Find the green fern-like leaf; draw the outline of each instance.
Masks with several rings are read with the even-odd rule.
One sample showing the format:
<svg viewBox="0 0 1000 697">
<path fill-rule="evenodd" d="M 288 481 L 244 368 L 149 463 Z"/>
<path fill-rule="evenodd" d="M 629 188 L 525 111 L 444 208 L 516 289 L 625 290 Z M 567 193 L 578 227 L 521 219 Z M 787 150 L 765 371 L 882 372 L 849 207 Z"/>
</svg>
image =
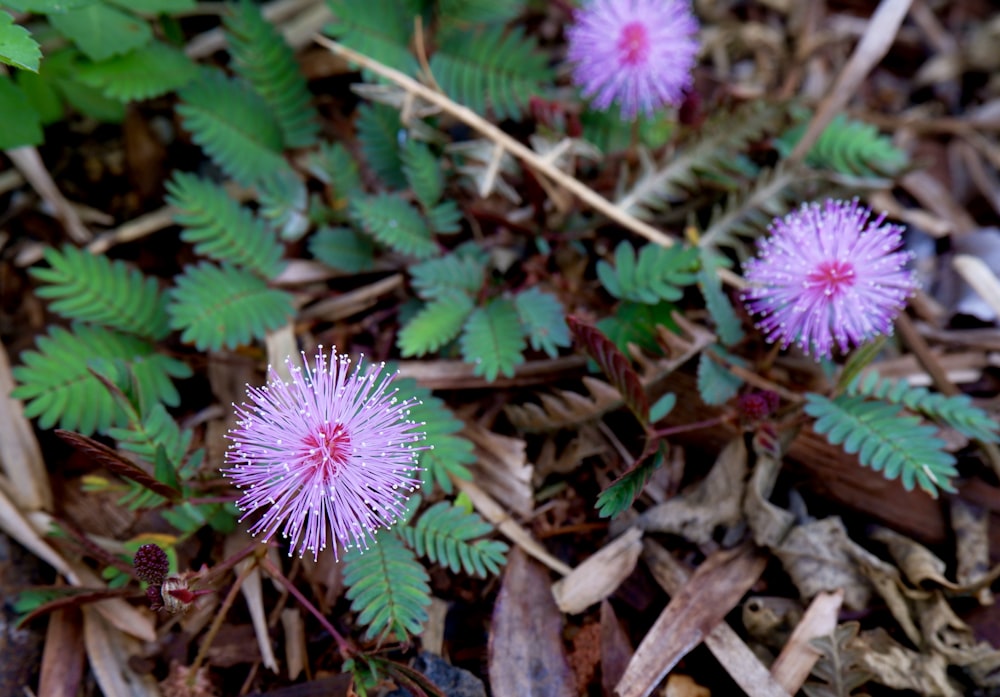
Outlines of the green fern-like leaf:
<svg viewBox="0 0 1000 697">
<path fill-rule="evenodd" d="M 417 74 L 419 64 L 409 48 L 414 16 L 419 13 L 409 11 L 408 4 L 395 0 L 367 0 L 361 3 L 354 0 L 327 0 L 327 4 L 334 16 L 334 22 L 326 27 L 326 32 L 348 47 L 410 75 Z"/>
<path fill-rule="evenodd" d="M 653 305 L 628 301 L 622 301 L 617 307 L 614 314 L 603 318 L 596 325 L 614 344 L 622 352 L 629 352 L 629 344 L 633 344 L 654 355 L 662 352 L 658 337 L 659 326 L 663 326 L 675 332 L 680 332 L 672 315 L 678 309 L 673 303 L 663 302 Z"/>
<path fill-rule="evenodd" d="M 364 187 L 357 162 L 342 144 L 323 142 L 318 150 L 310 154 L 307 160 L 307 166 L 310 173 L 331 188 L 335 201 L 334 206 L 337 211 L 347 207 L 347 201 L 357 193 L 363 191 Z"/>
<path fill-rule="evenodd" d="M 485 113 L 489 105 L 497 119 L 518 118 L 531 97 L 542 93 L 554 78 L 546 56 L 538 50 L 533 40 L 529 39 L 518 29 L 506 31 L 503 26 L 486 26 L 479 31 L 457 28 L 443 32 L 438 49 L 430 59 L 431 72 L 447 94 L 455 100 L 480 113 Z"/>
<path fill-rule="evenodd" d="M 437 234 L 453 234 L 461 231 L 461 225 L 462 213 L 454 201 L 442 201 L 433 207 L 425 211 L 428 224 L 433 232 Z"/>
<path fill-rule="evenodd" d="M 175 470 L 179 470 L 187 458 L 193 437 L 193 432 L 188 429 L 181 429 L 174 418 L 170 415 L 162 404 L 156 403 L 144 418 L 135 413 L 127 427 L 112 427 L 107 430 L 107 435 L 117 440 L 121 449 L 132 453 L 145 462 L 155 464 L 157 460 L 157 451 L 162 449 L 167 461 Z"/>
<path fill-rule="evenodd" d="M 475 513 L 466 511 L 460 507 L 442 501 L 427 509 L 414 525 L 401 528 L 402 535 L 418 556 L 425 556 L 433 563 L 438 563 L 456 573 L 463 570 L 468 574 L 483 577 L 498 573 L 505 562 L 506 544 L 497 540 L 477 539 L 492 532 L 492 526 Z"/>
<path fill-rule="evenodd" d="M 890 138 L 879 133 L 874 125 L 848 118 L 845 114 L 838 114 L 825 129 L 806 156 L 806 163 L 814 168 L 831 170 L 843 174 L 860 177 L 895 176 L 908 165 L 908 155 L 895 146 Z M 804 134 L 809 122 L 808 116 L 774 142 L 781 155 L 787 157 Z"/>
<path fill-rule="evenodd" d="M 398 344 L 402 357 L 421 356 L 437 350 L 458 336 L 474 307 L 472 299 L 467 295 L 459 291 L 452 291 L 429 302 L 406 323 L 399 333 Z"/>
<path fill-rule="evenodd" d="M 664 458 L 662 446 L 654 455 L 636 463 L 632 468 L 623 474 L 602 491 L 599 495 L 596 504 L 599 516 L 603 518 L 611 518 L 616 517 L 631 507 L 634 502 L 642 492 L 652 475 L 662 465 Z"/>
<path fill-rule="evenodd" d="M 680 246 L 666 247 L 651 243 L 644 246 L 637 255 L 629 242 L 623 241 L 616 247 L 614 268 L 604 260 L 598 261 L 597 272 L 598 276 L 607 291 L 617 298 L 654 305 L 662 301 L 678 301 L 683 295 L 682 286 L 691 285 L 697 281 L 698 249 Z"/>
<path fill-rule="evenodd" d="M 410 267 L 411 283 L 418 296 L 429 301 L 445 295 L 450 295 L 455 291 L 461 291 L 471 296 L 476 295 L 481 289 L 485 281 L 485 265 L 471 256 L 453 253 L 438 258 L 432 259 Z"/>
<path fill-rule="evenodd" d="M 807 392 L 805 412 L 817 420 L 812 428 L 834 445 L 842 445 L 846 453 L 858 453 L 860 463 L 882 473 L 889 480 L 900 478 L 905 488 L 910 491 L 915 483 L 936 498 L 938 490 L 954 491 L 949 479 L 957 474 L 954 457 L 943 450 L 945 443 L 934 435 L 936 429 L 915 416 L 903 416 L 901 407 L 881 401 L 870 401 L 861 396 L 841 395 L 832 400 Z"/>
<path fill-rule="evenodd" d="M 294 312 L 290 294 L 268 287 L 266 282 L 257 275 L 226 264 L 219 267 L 203 261 L 200 265 L 186 267 L 184 273 L 176 279 L 176 286 L 170 291 L 171 299 L 168 309 L 172 328 L 182 330 L 181 340 L 195 345 L 198 349 L 215 351 L 224 347 L 230 349 L 247 344 L 254 339 L 263 339 L 267 331 L 276 329 L 286 323 Z"/>
<path fill-rule="evenodd" d="M 176 172 L 167 184 L 168 202 L 179 210 L 174 215 L 175 222 L 184 227 L 181 237 L 185 241 L 194 245 L 198 254 L 246 268 L 268 278 L 276 277 L 284 269 L 283 249 L 273 233 L 249 210 L 230 197 L 222 187 L 191 174 Z"/>
<path fill-rule="evenodd" d="M 737 156 L 746 152 L 749 145 L 773 130 L 785 120 L 785 109 L 764 100 L 754 100 L 731 112 L 721 114 L 699 130 L 697 140 L 670 153 L 661 167 L 650 161 L 644 162 L 642 172 L 633 185 L 617 199 L 616 204 L 628 213 L 649 220 L 659 211 L 670 208 L 674 203 L 681 200 L 702 181 L 707 178 L 717 183 L 729 181 L 741 162 Z"/>
<path fill-rule="evenodd" d="M 323 227 L 314 233 L 309 242 L 310 253 L 318 260 L 334 269 L 350 273 L 356 273 L 374 268 L 374 245 L 369 238 L 349 228 L 338 227 L 334 228 Z"/>
<path fill-rule="evenodd" d="M 876 371 L 871 370 L 862 377 L 855 378 L 848 387 L 848 394 L 880 399 L 894 404 L 898 404 L 955 429 L 967 437 L 987 442 L 1000 442 L 1000 425 L 985 411 L 973 405 L 971 399 L 966 395 L 947 396 L 940 393 L 933 393 L 926 388 L 911 386 L 903 380 L 881 379 Z"/>
<path fill-rule="evenodd" d="M 401 161 L 404 174 L 418 201 L 425 210 L 432 208 L 441 199 L 444 189 L 444 177 L 438 157 L 433 153 L 427 145 L 411 138 L 406 141 L 400 153 Z"/>
<path fill-rule="evenodd" d="M 179 89 L 195 78 L 199 73 L 197 66 L 183 51 L 161 42 L 155 41 L 128 53 L 97 63 L 86 63 L 79 66 L 76 77 L 85 84 L 99 89 L 106 97 L 124 102 L 137 101 L 153 98 Z"/>
<path fill-rule="evenodd" d="M 467 439 L 457 435 L 465 426 L 447 407 L 442 400 L 432 394 L 430 390 L 418 386 L 415 381 L 408 379 L 399 381 L 398 388 L 401 394 L 411 395 L 419 401 L 410 408 L 410 419 L 419 424 L 426 437 L 424 444 L 428 447 L 418 453 L 418 464 L 422 469 L 420 474 L 426 492 L 436 482 L 447 495 L 453 492 L 452 476 L 469 481 L 473 476 L 466 466 L 476 461 L 472 443 Z"/>
<path fill-rule="evenodd" d="M 287 241 L 297 241 L 307 232 L 311 225 L 309 192 L 302 178 L 290 167 L 284 167 L 260 178 L 257 183 L 259 209 L 259 216 L 266 221 L 269 228 L 276 231 L 281 239 Z"/>
<path fill-rule="evenodd" d="M 525 338 L 513 302 L 504 298 L 498 298 L 473 311 L 466 324 L 460 340 L 460 345 L 463 359 L 474 366 L 474 374 L 483 376 L 489 381 L 494 381 L 499 373 L 512 378 L 516 366 L 524 362 Z"/>
<path fill-rule="evenodd" d="M 319 131 L 319 120 L 311 102 L 311 97 L 292 50 L 270 22 L 264 19 L 257 7 L 247 0 L 242 0 L 223 20 L 236 73 L 248 81 L 271 108 L 283 135 L 285 146 L 289 148 L 308 148 L 316 142 Z"/>
<path fill-rule="evenodd" d="M 348 590 L 345 597 L 352 602 L 352 611 L 359 613 L 358 622 L 367 628 L 366 637 L 372 639 L 389 633 L 404 642 L 418 634 L 427 618 L 426 608 L 430 601 L 429 577 L 410 549 L 391 531 L 383 530 L 376 535 L 375 543 L 366 550 L 356 548 L 349 550 L 343 559 L 344 583 Z"/>
<path fill-rule="evenodd" d="M 192 137 L 227 174 L 241 184 L 250 185 L 260 176 L 286 165 L 281 153 L 283 145 L 282 131 L 266 102 L 245 83 L 228 78 L 218 71 L 204 71 L 198 78 L 179 92 L 181 103 L 176 107 L 185 128 L 192 133 Z"/>
<path fill-rule="evenodd" d="M 744 381 L 728 370 L 709 355 L 712 351 L 722 354 L 731 361 L 742 364 L 742 360 L 727 353 L 720 346 L 712 346 L 704 350 L 699 358 L 697 373 L 697 386 L 702 400 L 708 405 L 719 405 L 723 404 L 736 395 Z"/>
<path fill-rule="evenodd" d="M 533 350 L 541 350 L 553 358 L 558 357 L 559 347 L 567 347 L 571 345 L 571 338 L 569 328 L 565 320 L 565 311 L 562 305 L 554 295 L 535 288 L 531 288 L 514 296 L 514 304 L 521 324 Z"/>
<path fill-rule="evenodd" d="M 111 330 L 82 324 L 73 324 L 70 330 L 59 327 L 50 328 L 49 334 L 38 339 L 37 350 L 24 351 L 20 356 L 21 364 L 13 369 L 13 374 L 19 385 L 10 393 L 13 398 L 26 400 L 25 412 L 28 417 L 39 417 L 39 428 L 48 429 L 58 423 L 60 428 L 88 435 L 115 426 L 125 426 L 128 418 L 103 383 L 90 372 L 93 360 L 120 363 L 130 372 L 137 387 L 141 410 L 146 414 L 157 401 L 173 407 L 179 403 L 179 395 L 171 379 L 188 377 L 193 373 L 185 363 L 158 353 L 152 344 L 140 338 Z"/>
<path fill-rule="evenodd" d="M 60 250 L 49 248 L 44 253 L 49 268 L 34 267 L 31 271 L 31 275 L 45 284 L 37 290 L 38 296 L 51 299 L 50 309 L 68 319 L 90 322 L 141 336 L 157 339 L 164 337 L 169 331 L 164 298 L 155 279 L 149 277 L 119 261 L 67 246 Z"/>
<path fill-rule="evenodd" d="M 355 224 L 380 243 L 401 253 L 420 259 L 425 259 L 438 253 L 438 246 L 432 237 L 425 221 L 416 210 L 400 197 L 392 194 L 378 194 L 378 195 L 357 199 L 352 202 L 350 213 Z"/>
<path fill-rule="evenodd" d="M 506 23 L 518 15 L 524 8 L 524 3 L 519 0 L 438 0 L 438 14 L 442 22 L 464 25 L 484 23 Z"/>
<path fill-rule="evenodd" d="M 741 323 L 722 286 L 717 270 L 723 266 L 724 257 L 714 254 L 707 249 L 701 249 L 701 268 L 698 273 L 699 286 L 705 301 L 706 307 L 716 326 L 716 332 L 721 342 L 727 346 L 732 346 L 741 341 L 744 335 Z"/>
<path fill-rule="evenodd" d="M 359 144 L 362 153 L 369 166 L 379 177 L 385 185 L 393 189 L 404 189 L 408 182 L 403 172 L 399 143 L 399 135 L 402 128 L 399 112 L 395 109 L 383 104 L 363 104 L 358 110 L 356 125 Z"/>
</svg>

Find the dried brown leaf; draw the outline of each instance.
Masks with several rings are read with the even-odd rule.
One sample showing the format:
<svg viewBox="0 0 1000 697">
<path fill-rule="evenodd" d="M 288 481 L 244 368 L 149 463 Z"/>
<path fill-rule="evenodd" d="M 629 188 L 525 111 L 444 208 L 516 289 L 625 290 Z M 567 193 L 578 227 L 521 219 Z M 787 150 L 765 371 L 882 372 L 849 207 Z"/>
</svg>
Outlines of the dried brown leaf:
<svg viewBox="0 0 1000 697">
<path fill-rule="evenodd" d="M 550 592 L 548 575 L 544 569 L 525 555 L 518 547 L 510 552 L 500 591 L 494 608 L 489 643 L 489 676 L 492 693 L 497 697 L 572 697 L 576 695 L 575 680 L 568 663 L 562 639 L 562 617 Z"/>
</svg>

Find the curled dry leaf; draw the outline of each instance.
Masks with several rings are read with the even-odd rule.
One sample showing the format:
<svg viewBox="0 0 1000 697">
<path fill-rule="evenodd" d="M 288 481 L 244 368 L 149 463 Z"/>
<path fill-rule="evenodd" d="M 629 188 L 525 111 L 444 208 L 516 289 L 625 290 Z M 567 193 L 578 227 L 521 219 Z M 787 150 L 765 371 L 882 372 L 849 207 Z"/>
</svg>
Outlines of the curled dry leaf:
<svg viewBox="0 0 1000 697">
<path fill-rule="evenodd" d="M 860 654 L 863 667 L 874 675 L 874 680 L 878 683 L 897 690 L 912 690 L 924 697 L 961 697 L 962 693 L 950 680 L 947 673 L 948 662 L 941 654 L 922 654 L 907 648 L 895 641 L 881 627 L 869 632 L 863 633 L 859 640 L 865 648 Z"/>
<path fill-rule="evenodd" d="M 978 586 L 989 574 L 989 524 L 990 518 L 988 510 L 959 498 L 952 499 L 949 506 L 951 527 L 954 533 L 956 545 L 956 578 L 959 584 L 966 587 Z M 989 586 L 981 586 L 976 593 L 977 600 L 983 605 L 992 605 L 993 596 Z"/>
<path fill-rule="evenodd" d="M 695 486 L 675 498 L 647 509 L 640 517 L 637 525 L 648 532 L 663 532 L 681 535 L 697 544 L 704 544 L 710 541 L 716 528 L 735 526 L 742 518 L 741 503 L 743 496 L 743 483 L 746 479 L 747 465 L 747 451 L 741 436 L 734 439 L 722 450 L 708 475 Z"/>
<path fill-rule="evenodd" d="M 524 516 L 530 516 L 534 508 L 534 503 L 532 483 L 533 467 L 527 460 L 525 440 L 495 433 L 474 422 L 467 422 L 461 435 L 472 441 L 475 447 L 476 461 L 471 468 L 474 472 L 476 482 L 494 498 L 505 504 L 508 508 Z"/>
</svg>

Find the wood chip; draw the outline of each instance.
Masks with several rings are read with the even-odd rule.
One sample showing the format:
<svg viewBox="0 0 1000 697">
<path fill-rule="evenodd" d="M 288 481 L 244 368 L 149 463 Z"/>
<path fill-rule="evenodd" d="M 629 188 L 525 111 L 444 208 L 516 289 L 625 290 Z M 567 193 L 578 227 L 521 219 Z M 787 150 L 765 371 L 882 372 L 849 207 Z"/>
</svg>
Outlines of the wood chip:
<svg viewBox="0 0 1000 697">
<path fill-rule="evenodd" d="M 582 612 L 592 605 L 610 596 L 633 571 L 642 550 L 642 531 L 633 526 L 575 568 L 570 574 L 552 585 L 552 591 L 559 609 L 564 613 L 574 614 Z"/>
</svg>

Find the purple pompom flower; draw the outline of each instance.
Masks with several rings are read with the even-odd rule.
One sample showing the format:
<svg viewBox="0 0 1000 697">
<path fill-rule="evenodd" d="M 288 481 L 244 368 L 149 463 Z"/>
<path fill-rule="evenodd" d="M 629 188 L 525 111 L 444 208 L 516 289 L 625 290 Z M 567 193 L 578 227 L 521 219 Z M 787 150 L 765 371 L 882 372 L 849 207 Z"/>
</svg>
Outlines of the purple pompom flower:
<svg viewBox="0 0 1000 697">
<path fill-rule="evenodd" d="M 303 353 L 304 370 L 285 359 L 292 378 L 285 383 L 272 367 L 266 387 L 246 386 L 250 404 L 234 405 L 239 424 L 227 436 L 232 442 L 225 456 L 228 468 L 221 470 L 244 492 L 237 504 L 243 513 L 242 519 L 257 511 L 264 512 L 249 530 L 254 536 L 261 532 L 266 542 L 278 531 L 291 542 L 289 553 L 312 551 L 314 559 L 328 544 L 328 534 L 332 529 L 334 556 L 339 557 L 338 548 L 367 547 L 376 529 L 393 525 L 404 512 L 408 493 L 419 485 L 416 460 L 424 434 L 407 417 L 413 400 L 399 401 L 390 385 L 394 376 L 385 372 L 383 363 L 362 367 L 363 359 L 350 371 L 351 358 L 332 352 L 329 363 L 321 345 L 311 371 Z"/>
<path fill-rule="evenodd" d="M 760 316 L 757 326 L 771 342 L 779 341 L 784 348 L 795 342 L 804 352 L 817 357 L 832 357 L 834 345 L 844 352 L 877 336 L 892 333 L 892 323 L 918 285 L 914 274 L 905 268 L 912 255 L 899 249 L 902 244 L 901 226 L 884 223 L 884 214 L 870 221 L 871 211 L 854 201 L 827 200 L 824 204 L 804 204 L 802 208 L 771 224 L 769 237 L 758 241 L 759 255 L 744 264 L 744 274 L 749 286 L 741 296 L 749 311 Z"/>
<path fill-rule="evenodd" d="M 569 46 L 567 59 L 573 64 L 573 80 L 582 89 L 584 97 L 594 97 L 592 107 L 604 111 L 617 99 L 623 119 L 633 119 L 641 109 L 647 115 L 665 105 L 678 105 L 692 82 L 692 72 L 698 50 L 697 33 L 698 25 L 686 0 L 592 0 L 574 13 L 574 24 L 567 31 Z"/>
</svg>

